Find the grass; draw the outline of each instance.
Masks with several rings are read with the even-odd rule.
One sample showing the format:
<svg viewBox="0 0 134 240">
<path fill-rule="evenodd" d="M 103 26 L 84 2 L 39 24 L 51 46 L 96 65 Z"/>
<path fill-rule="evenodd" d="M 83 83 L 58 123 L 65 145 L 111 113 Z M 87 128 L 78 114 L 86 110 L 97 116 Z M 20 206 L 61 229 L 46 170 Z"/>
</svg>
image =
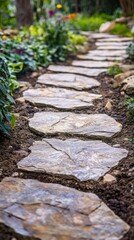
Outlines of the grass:
<svg viewBox="0 0 134 240">
<path fill-rule="evenodd" d="M 104 14 L 99 14 L 101 15 L 95 15 L 90 17 L 82 16 L 77 20 L 77 24 L 80 30 L 83 31 L 98 31 L 102 23 L 112 20 L 112 17 L 108 15 Z"/>
<path fill-rule="evenodd" d="M 129 37 L 133 37 L 134 36 L 133 32 L 132 34 L 129 28 L 126 24 L 120 23 L 116 23 L 116 24 L 112 30 L 109 32 L 112 34 L 121 35 L 122 36 Z"/>
</svg>

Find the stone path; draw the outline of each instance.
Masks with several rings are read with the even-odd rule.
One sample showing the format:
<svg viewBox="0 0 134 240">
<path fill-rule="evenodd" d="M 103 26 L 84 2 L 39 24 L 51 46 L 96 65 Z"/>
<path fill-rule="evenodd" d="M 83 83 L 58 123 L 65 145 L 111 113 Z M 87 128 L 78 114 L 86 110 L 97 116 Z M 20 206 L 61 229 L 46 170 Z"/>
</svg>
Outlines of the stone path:
<svg viewBox="0 0 134 240">
<path fill-rule="evenodd" d="M 52 65 L 48 67 L 48 72 L 40 76 L 37 81 L 39 87 L 27 89 L 22 95 L 25 100 L 38 107 L 46 106 L 58 109 L 58 112 L 53 111 L 45 112 L 40 109 L 29 120 L 29 128 L 40 136 L 40 140 L 34 142 L 30 149 L 31 153 L 17 164 L 19 170 L 30 172 L 55 174 L 62 178 L 67 177 L 75 178 L 77 181 L 98 180 L 102 177 L 128 155 L 127 150 L 104 143 L 108 137 L 110 143 L 111 138 L 116 136 L 122 129 L 122 125 L 113 118 L 105 114 L 82 114 L 72 112 L 76 109 L 83 109 L 93 107 L 95 99 L 100 101 L 104 97 L 100 94 L 94 94 L 93 89 L 98 87 L 98 93 L 100 84 L 95 78 L 101 73 L 105 72 L 109 66 L 112 66 L 115 61 L 120 62 L 126 56 L 125 49 L 131 39 L 118 37 L 108 34 L 88 33 L 88 37 L 96 39 L 96 50 L 89 51 L 88 54 L 76 56 L 78 60 L 74 60 L 71 65 L 67 66 L 59 65 Z M 14 229 L 14 231 L 24 236 L 36 237 L 42 240 L 90 240 L 120 240 L 129 229 L 129 226 L 104 204 L 100 198 L 92 193 L 86 193 L 70 188 L 52 183 L 45 183 L 35 180 L 10 177 L 3 180 L 0 184 L 0 222 Z"/>
</svg>

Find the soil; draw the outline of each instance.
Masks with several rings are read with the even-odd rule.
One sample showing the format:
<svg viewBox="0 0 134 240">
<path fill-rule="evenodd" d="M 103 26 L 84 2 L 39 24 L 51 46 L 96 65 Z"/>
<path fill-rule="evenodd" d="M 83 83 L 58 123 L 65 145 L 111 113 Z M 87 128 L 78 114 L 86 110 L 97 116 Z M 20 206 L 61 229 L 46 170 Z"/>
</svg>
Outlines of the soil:
<svg viewBox="0 0 134 240">
<path fill-rule="evenodd" d="M 117 215 L 131 226 L 130 231 L 121 240 L 132 240 L 134 239 L 133 198 L 133 175 L 134 165 L 133 161 L 134 151 L 134 146 L 129 139 L 134 138 L 134 121 L 132 113 L 128 113 L 125 102 L 126 96 L 122 93 L 120 88 L 113 88 L 113 78 L 105 74 L 100 74 L 98 79 L 101 83 L 100 87 L 88 92 L 101 93 L 104 99 L 95 102 L 95 107 L 91 109 L 78 110 L 72 111 L 78 113 L 105 113 L 111 116 L 121 123 L 122 123 L 123 127 L 121 134 L 111 140 L 105 140 L 108 144 L 113 145 L 118 144 L 129 151 L 128 157 L 120 162 L 118 166 L 114 167 L 109 173 L 116 177 L 117 182 L 111 184 L 104 183 L 102 178 L 97 181 L 91 181 L 81 182 L 74 178 L 50 174 L 28 173 L 24 171 L 18 171 L 17 166 L 17 162 L 19 161 L 29 153 L 29 148 L 35 140 L 42 140 L 41 136 L 36 135 L 29 130 L 28 125 L 28 118 L 33 116 L 34 113 L 38 111 L 59 111 L 49 107 L 38 108 L 25 102 L 19 103 L 15 106 L 14 111 L 17 117 L 17 122 L 15 127 L 11 132 L 8 138 L 0 134 L 0 180 L 6 177 L 12 176 L 13 173 L 15 177 L 36 179 L 42 182 L 53 183 L 57 183 L 77 189 L 86 192 L 95 192 Z M 17 234 L 10 228 L 0 224 L 0 240 L 35 240 L 35 238 L 25 237 Z M 20 78 L 20 80 L 29 82 L 33 86 L 35 87 L 37 76 L 46 71 L 41 69 L 36 74 L 30 73 Z M 112 110 L 110 111 L 104 107 L 109 99 L 112 103 Z M 18 98 L 22 96 L 21 87 L 15 92 L 15 97 Z M 57 135 L 56 138 L 69 138 L 69 136 Z M 49 135 L 48 137 L 53 137 Z"/>
</svg>

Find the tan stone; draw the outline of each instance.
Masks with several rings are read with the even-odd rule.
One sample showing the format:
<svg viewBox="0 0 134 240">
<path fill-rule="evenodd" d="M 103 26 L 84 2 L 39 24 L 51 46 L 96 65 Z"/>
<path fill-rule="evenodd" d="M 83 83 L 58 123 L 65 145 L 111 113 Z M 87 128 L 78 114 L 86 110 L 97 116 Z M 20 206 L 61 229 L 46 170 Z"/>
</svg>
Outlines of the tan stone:
<svg viewBox="0 0 134 240">
<path fill-rule="evenodd" d="M 112 101 L 108 100 L 105 106 L 105 109 L 109 110 L 110 111 L 111 111 L 113 106 L 112 105 Z"/>
<path fill-rule="evenodd" d="M 27 101 L 37 106 L 51 106 L 60 109 L 69 109 L 88 108 L 92 106 L 93 106 L 93 101 L 97 99 L 99 99 L 103 96 L 96 94 L 94 94 L 82 91 L 83 92 L 73 90 L 69 90 L 61 88 L 52 88 L 48 87 L 50 88 L 44 88 L 30 89 L 24 92 L 23 95 L 26 101 Z"/>
<path fill-rule="evenodd" d="M 73 89 L 80 90 L 89 89 L 100 86 L 100 84 L 96 79 L 83 76 L 75 74 L 59 73 L 55 74 L 44 74 L 39 77 L 37 82 L 42 84 L 54 86 L 59 87 L 71 88 Z"/>
<path fill-rule="evenodd" d="M 114 78 L 118 85 L 120 85 L 124 79 L 128 78 L 130 76 L 134 75 L 134 70 L 130 70 L 132 71 L 128 71 L 124 73 L 121 73 L 115 76 Z"/>
<path fill-rule="evenodd" d="M 29 121 L 29 125 L 30 129 L 37 133 L 42 135 L 47 134 L 69 134 L 75 136 L 80 136 L 95 137 L 102 138 L 106 137 L 109 138 L 115 135 L 121 131 L 122 127 L 122 125 L 109 116 L 105 114 L 78 114 L 67 112 L 39 112 L 34 114 L 33 119 L 32 117 Z"/>
<path fill-rule="evenodd" d="M 22 170 L 33 172 L 45 172 L 55 174 L 60 174 L 66 176 L 72 176 L 82 181 L 93 180 L 97 180 L 113 167 L 117 165 L 119 161 L 127 156 L 127 151 L 123 149 L 119 148 L 115 148 L 110 146 L 106 144 L 101 141 L 85 141 L 74 139 L 65 140 L 53 139 L 44 139 L 41 141 L 36 141 L 30 149 L 31 151 L 30 155 L 25 158 L 18 163 L 18 168 Z"/>
<path fill-rule="evenodd" d="M 106 42 L 100 42 L 98 41 L 94 44 L 98 47 L 103 47 L 106 46 L 108 47 L 111 46 L 109 47 L 116 46 L 114 47 L 118 46 L 116 47 L 124 46 L 122 47 L 126 46 L 127 49 L 127 46 L 131 43 L 129 42 L 120 42 L 122 43 L 118 42 L 108 42 L 110 41 Z"/>
<path fill-rule="evenodd" d="M 72 62 L 72 66 L 76 66 L 90 68 L 106 68 L 114 65 L 114 62 L 104 61 L 85 61 L 75 60 Z"/>
<path fill-rule="evenodd" d="M 5 178 L 0 184 L 0 222 L 10 227 L 23 236 L 29 236 L 38 238 L 42 240 L 64 240 L 62 239 L 71 240 L 80 240 L 85 239 L 100 240 L 104 239 L 111 240 L 120 240 L 129 229 L 128 225 L 111 211 L 94 193 L 85 193 L 71 188 L 65 187 L 61 185 L 48 183 L 44 183 L 34 180 L 27 180 L 16 178 Z"/>
<path fill-rule="evenodd" d="M 101 73 L 105 72 L 108 70 L 105 68 L 99 68 L 93 69 L 78 67 L 70 66 L 54 65 L 50 65 L 48 68 L 48 70 L 55 72 L 68 73 L 79 74 L 85 76 L 94 77 L 92 76 L 97 76 Z"/>
<path fill-rule="evenodd" d="M 133 95 L 134 93 L 134 75 L 131 76 L 123 80 L 122 84 L 124 85 L 123 87 L 123 91 L 124 89 L 125 91 L 128 95 Z"/>
<path fill-rule="evenodd" d="M 105 45 L 107 46 L 99 46 L 98 45 L 97 50 L 126 50 L 127 48 L 127 47 L 125 44 L 123 47 L 121 43 L 120 46 L 116 45 L 112 45 L 112 42 L 110 47 L 110 44 L 109 46 Z"/>
<path fill-rule="evenodd" d="M 113 21 L 109 22 L 111 21 L 104 23 L 100 26 L 99 31 L 101 33 L 107 33 L 111 31 L 114 27 L 115 25 L 115 21 Z"/>
<path fill-rule="evenodd" d="M 24 103 L 25 101 L 26 100 L 22 97 L 19 98 L 18 99 L 17 97 L 16 102 L 20 103 Z"/>
<path fill-rule="evenodd" d="M 103 182 L 106 183 L 113 183 L 117 182 L 116 178 L 110 174 L 106 174 L 103 178 Z"/>
</svg>

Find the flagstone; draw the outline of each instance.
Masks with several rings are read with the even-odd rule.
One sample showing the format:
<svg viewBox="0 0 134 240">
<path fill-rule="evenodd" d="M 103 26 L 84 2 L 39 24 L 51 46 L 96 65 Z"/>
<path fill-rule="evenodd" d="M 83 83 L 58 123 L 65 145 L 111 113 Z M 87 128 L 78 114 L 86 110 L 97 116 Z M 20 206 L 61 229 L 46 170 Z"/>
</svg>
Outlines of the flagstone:
<svg viewBox="0 0 134 240">
<path fill-rule="evenodd" d="M 129 42 L 133 41 L 133 38 L 131 37 L 120 37 L 116 36 L 118 37 L 113 37 L 113 34 L 110 39 L 110 36 L 109 38 L 105 38 L 101 39 L 101 38 L 97 40 L 100 42 L 121 42 L 119 43 L 125 42 Z"/>
<path fill-rule="evenodd" d="M 124 50 L 110 50 L 112 51 L 108 50 L 102 50 L 104 51 L 100 50 L 93 50 L 89 51 L 89 54 L 92 56 L 105 56 L 106 58 L 106 56 L 110 57 L 113 56 L 111 57 L 118 56 L 116 57 L 120 56 L 124 56 L 122 57 L 126 56 L 126 51 Z"/>
<path fill-rule="evenodd" d="M 50 65 L 48 68 L 48 70 L 55 72 L 68 73 L 72 73 L 88 76 L 94 77 L 92 76 L 98 76 L 100 73 L 108 71 L 106 70 L 108 69 L 104 68 L 99 69 L 101 68 L 92 69 L 79 67 L 70 66 L 58 65 Z"/>
<path fill-rule="evenodd" d="M 58 133 L 69 134 L 74 136 L 78 136 L 97 137 L 102 138 L 106 137 L 109 138 L 115 135 L 121 131 L 122 127 L 122 125 L 116 121 L 116 120 L 105 114 L 78 114 L 67 112 L 38 112 L 34 114 L 34 115 L 29 121 L 29 125 L 30 129 L 37 133 L 42 135 L 45 134 L 60 134 Z"/>
<path fill-rule="evenodd" d="M 97 50 L 126 50 L 127 46 L 126 48 L 126 45 L 122 46 L 122 43 L 120 46 L 116 45 L 118 46 L 113 45 L 109 46 L 111 45 L 107 46 L 99 46 L 98 45 Z"/>
<path fill-rule="evenodd" d="M 75 74 L 59 73 L 55 74 L 44 74 L 39 77 L 37 83 L 39 83 L 51 86 L 62 87 L 70 88 L 78 90 L 87 90 L 96 87 L 100 86 L 100 84 L 96 79 L 79 75 Z"/>
<path fill-rule="evenodd" d="M 118 240 L 122 238 L 125 233 L 129 230 L 129 226 L 111 211 L 98 196 L 92 193 L 86 193 L 57 184 L 47 183 L 43 183 L 36 180 L 13 178 L 5 178 L 0 184 L 0 222 L 10 227 L 23 236 L 29 236 L 38 238 L 42 240 L 64 240 L 85 239 L 100 240 L 104 239 L 111 240 Z"/>
<path fill-rule="evenodd" d="M 84 108 L 88 108 L 91 106 L 93 106 L 93 101 L 102 97 L 101 95 L 95 94 L 90 93 L 82 91 L 83 92 L 73 90 L 69 90 L 61 88 L 52 88 L 48 87 L 50 88 L 44 88 L 30 89 L 24 92 L 23 95 L 25 99 L 26 100 L 31 103 L 37 106 L 50 106 L 61 109 L 71 109 Z"/>
<path fill-rule="evenodd" d="M 106 68 L 114 65 L 114 62 L 102 61 L 86 61 L 74 60 L 72 63 L 73 66 L 77 66 L 91 68 Z"/>
<path fill-rule="evenodd" d="M 78 60 L 79 59 L 86 60 L 98 61 L 96 62 L 101 61 L 121 61 L 127 56 L 121 57 L 123 56 L 99 56 L 88 53 L 89 54 L 81 55 L 77 55 Z"/>
<path fill-rule="evenodd" d="M 26 157 L 18 163 L 18 168 L 22 170 L 33 172 L 44 172 L 63 175 L 68 176 L 73 176 L 82 181 L 91 180 L 98 180 L 102 176 L 107 173 L 110 169 L 118 164 L 120 160 L 127 156 L 127 151 L 120 148 L 116 148 L 112 147 L 101 141 L 85 141 L 74 139 L 65 140 L 53 139 L 44 139 L 41 141 L 36 141 L 30 149 L 31 151 L 30 155 Z"/>
<path fill-rule="evenodd" d="M 121 42 L 123 43 L 117 42 L 108 42 L 110 41 L 106 42 L 98 42 L 98 41 L 94 44 L 97 46 L 120 46 L 118 47 L 122 46 L 126 46 L 126 47 L 131 43 L 129 42 Z"/>
</svg>

